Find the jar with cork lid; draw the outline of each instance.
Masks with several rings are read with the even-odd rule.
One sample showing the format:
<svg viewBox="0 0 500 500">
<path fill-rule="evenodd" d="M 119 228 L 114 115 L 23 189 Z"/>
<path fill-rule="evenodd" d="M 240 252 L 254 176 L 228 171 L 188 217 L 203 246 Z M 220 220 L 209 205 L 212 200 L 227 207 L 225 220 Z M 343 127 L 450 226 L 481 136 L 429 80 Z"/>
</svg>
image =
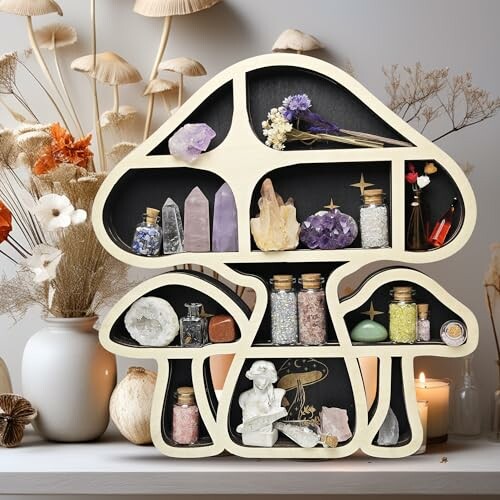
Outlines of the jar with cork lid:
<svg viewBox="0 0 500 500">
<path fill-rule="evenodd" d="M 414 299 L 415 290 L 410 286 L 394 286 L 391 292 L 393 298 L 389 304 L 389 336 L 391 341 L 395 343 L 403 343 L 408 344 L 415 343 L 417 338 L 417 305 Z"/>
<path fill-rule="evenodd" d="M 135 231 L 132 243 L 132 249 L 135 254 L 146 256 L 155 256 L 159 254 L 162 240 L 162 231 L 159 225 L 159 210 L 154 208 L 148 207 L 145 214 L 143 216 L 143 221 L 137 225 Z"/>
<path fill-rule="evenodd" d="M 385 248 L 389 246 L 388 215 L 388 209 L 384 199 L 385 195 L 382 189 L 365 189 L 362 196 L 363 203 L 360 209 L 360 222 L 361 244 L 362 248 Z"/>
<path fill-rule="evenodd" d="M 172 440 L 176 443 L 182 445 L 190 445 L 196 443 L 199 438 L 199 410 L 196 404 L 193 387 L 178 387 L 175 394 L 172 416 Z"/>
<path fill-rule="evenodd" d="M 289 345 L 296 344 L 298 340 L 297 298 L 296 292 L 294 288 L 295 280 L 292 275 L 274 275 L 270 282 L 271 286 L 270 297 L 271 325 L 271 339 L 274 344 L 283 345 Z"/>
<path fill-rule="evenodd" d="M 306 274 L 302 274 L 298 281 L 301 287 L 298 293 L 298 313 L 299 335 L 299 343 L 307 345 L 321 345 L 325 343 L 327 339 L 326 320 L 326 309 L 325 292 L 323 286 L 324 280 L 319 273 L 310 273 Z"/>
<path fill-rule="evenodd" d="M 417 321 L 417 340 L 420 342 L 429 342 L 431 337 L 430 332 L 429 305 L 430 304 L 418 304 L 417 307 L 418 320 Z"/>
</svg>

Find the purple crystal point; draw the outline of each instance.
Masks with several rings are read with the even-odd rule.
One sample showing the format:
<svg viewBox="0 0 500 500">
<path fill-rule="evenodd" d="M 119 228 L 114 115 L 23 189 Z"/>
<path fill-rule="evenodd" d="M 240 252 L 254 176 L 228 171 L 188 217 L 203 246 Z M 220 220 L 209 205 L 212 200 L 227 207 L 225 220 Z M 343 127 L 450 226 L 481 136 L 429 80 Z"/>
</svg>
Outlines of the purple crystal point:
<svg viewBox="0 0 500 500">
<path fill-rule="evenodd" d="M 337 209 L 326 211 L 320 211 L 308 217 L 301 225 L 300 239 L 309 249 L 317 249 L 328 250 L 349 247 L 357 237 L 358 231 L 357 224 L 353 218 Z"/>
<path fill-rule="evenodd" d="M 209 211 L 209 204 L 208 200 L 199 187 L 195 187 L 188 196 L 185 201 L 184 210 L 184 251 L 189 252 L 210 252 L 210 234 Z"/>
<path fill-rule="evenodd" d="M 214 206 L 212 242 L 212 250 L 215 252 L 229 252 L 238 251 L 238 237 L 237 214 L 236 204 L 232 190 L 226 182 L 216 191 Z"/>
<path fill-rule="evenodd" d="M 187 162 L 191 163 L 199 157 L 202 152 L 206 151 L 211 141 L 217 135 L 211 127 L 204 123 L 195 123 L 193 124 L 187 124 L 182 127 L 169 138 L 168 145 L 170 154 Z"/>
</svg>

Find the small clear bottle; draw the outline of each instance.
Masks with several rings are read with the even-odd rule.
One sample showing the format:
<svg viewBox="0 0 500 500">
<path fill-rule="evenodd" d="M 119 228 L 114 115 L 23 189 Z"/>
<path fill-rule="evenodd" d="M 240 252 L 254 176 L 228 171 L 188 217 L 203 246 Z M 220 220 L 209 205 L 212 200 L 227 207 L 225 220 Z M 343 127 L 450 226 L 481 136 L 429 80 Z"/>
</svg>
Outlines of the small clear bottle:
<svg viewBox="0 0 500 500">
<path fill-rule="evenodd" d="M 180 318 L 180 339 L 182 347 L 200 347 L 208 343 L 208 336 L 207 319 L 201 316 L 202 307 L 203 307 L 201 303 L 186 303 L 185 306 L 188 310 L 187 316 Z"/>
<path fill-rule="evenodd" d="M 270 282 L 272 286 L 270 294 L 271 316 L 271 339 L 274 344 L 283 345 L 291 345 L 298 343 L 297 295 L 294 288 L 295 280 L 292 275 L 274 275 Z"/>
<path fill-rule="evenodd" d="M 158 223 L 159 221 L 159 210 L 148 207 L 145 214 L 143 216 L 143 221 L 139 224 L 136 227 L 132 243 L 132 251 L 138 255 L 149 256 L 155 256 L 159 254 L 161 246 L 162 236 L 162 230 Z"/>
<path fill-rule="evenodd" d="M 360 209 L 360 222 L 361 244 L 362 248 L 385 248 L 389 246 L 388 215 L 388 209 L 384 199 L 384 194 L 382 189 L 366 189 L 362 195 L 363 203 Z"/>
<path fill-rule="evenodd" d="M 415 292 L 413 288 L 409 286 L 395 286 L 391 292 L 393 299 L 389 304 L 389 336 L 391 341 L 395 343 L 404 343 L 408 344 L 415 343 L 417 336 L 417 306 L 413 298 Z"/>
<path fill-rule="evenodd" d="M 172 414 L 172 440 L 176 443 L 182 445 L 191 445 L 196 443 L 199 438 L 199 410 L 196 404 L 193 387 L 180 387 L 176 390 Z"/>
<path fill-rule="evenodd" d="M 325 292 L 323 288 L 324 279 L 317 273 L 311 273 L 309 274 L 302 274 L 299 280 L 301 287 L 298 293 L 298 311 L 299 343 L 307 345 L 321 345 L 325 343 L 327 339 L 326 320 L 326 313 Z"/>
<path fill-rule="evenodd" d="M 422 342 L 426 342 L 430 341 L 431 336 L 430 331 L 429 306 L 428 304 L 418 304 L 417 307 L 418 318 L 417 325 L 417 341 Z"/>
<path fill-rule="evenodd" d="M 464 438 L 475 438 L 479 437 L 481 430 L 480 398 L 479 391 L 476 385 L 472 367 L 472 355 L 465 358 L 463 381 L 460 387 L 456 388 L 453 415 L 453 426 L 452 430 L 454 435 Z"/>
</svg>

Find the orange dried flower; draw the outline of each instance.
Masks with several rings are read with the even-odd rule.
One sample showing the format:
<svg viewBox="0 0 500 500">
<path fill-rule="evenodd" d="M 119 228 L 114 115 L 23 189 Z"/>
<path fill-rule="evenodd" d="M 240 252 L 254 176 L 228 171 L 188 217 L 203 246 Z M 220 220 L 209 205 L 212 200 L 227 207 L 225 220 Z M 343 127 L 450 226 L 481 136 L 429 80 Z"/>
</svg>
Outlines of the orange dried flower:
<svg viewBox="0 0 500 500">
<path fill-rule="evenodd" d="M 81 167 L 86 167 L 89 160 L 93 155 L 89 148 L 92 136 L 90 134 L 77 140 L 65 129 L 58 123 L 54 123 L 50 129 L 52 140 L 51 144 L 46 147 L 35 163 L 33 170 L 34 174 L 39 175 L 45 174 L 53 170 L 60 164 L 67 163 Z"/>
<path fill-rule="evenodd" d="M 0 200 L 0 243 L 4 242 L 7 238 L 12 230 L 12 214 L 8 207 Z"/>
</svg>

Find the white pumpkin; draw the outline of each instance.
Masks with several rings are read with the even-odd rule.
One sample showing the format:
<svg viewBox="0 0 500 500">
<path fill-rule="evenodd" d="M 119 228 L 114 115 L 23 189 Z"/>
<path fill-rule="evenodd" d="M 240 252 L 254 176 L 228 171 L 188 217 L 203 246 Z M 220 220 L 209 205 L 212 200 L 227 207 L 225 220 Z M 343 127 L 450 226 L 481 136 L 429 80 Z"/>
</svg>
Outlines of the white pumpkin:
<svg viewBox="0 0 500 500">
<path fill-rule="evenodd" d="M 157 374 L 141 367 L 130 367 L 126 375 L 116 387 L 111 397 L 110 404 L 110 413 L 111 419 L 123 436 L 131 442 L 138 445 L 151 443 L 150 420 L 151 409 L 154 390 L 157 377 Z"/>
</svg>

